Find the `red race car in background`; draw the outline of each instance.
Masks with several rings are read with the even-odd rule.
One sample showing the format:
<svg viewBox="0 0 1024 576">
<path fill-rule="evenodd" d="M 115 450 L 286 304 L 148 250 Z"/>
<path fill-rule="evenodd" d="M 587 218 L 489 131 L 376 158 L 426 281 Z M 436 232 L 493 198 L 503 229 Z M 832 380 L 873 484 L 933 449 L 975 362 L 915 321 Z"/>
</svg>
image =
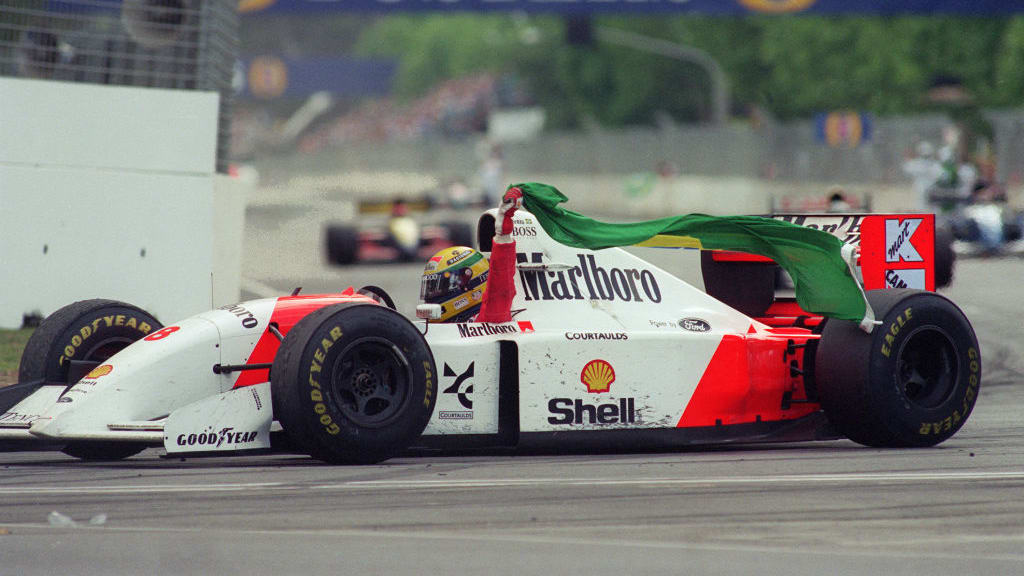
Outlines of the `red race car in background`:
<svg viewBox="0 0 1024 576">
<path fill-rule="evenodd" d="M 455 245 L 473 246 L 473 229 L 468 223 L 454 220 L 433 224 L 422 224 L 410 215 L 410 210 L 428 210 L 431 204 L 422 202 L 407 203 L 401 200 L 390 202 L 360 203 L 359 214 L 388 211 L 390 215 L 385 223 L 365 226 L 346 223 L 329 223 L 325 229 L 325 240 L 327 259 L 330 264 L 347 265 L 363 262 L 397 262 L 424 261 L 441 249 Z"/>
</svg>

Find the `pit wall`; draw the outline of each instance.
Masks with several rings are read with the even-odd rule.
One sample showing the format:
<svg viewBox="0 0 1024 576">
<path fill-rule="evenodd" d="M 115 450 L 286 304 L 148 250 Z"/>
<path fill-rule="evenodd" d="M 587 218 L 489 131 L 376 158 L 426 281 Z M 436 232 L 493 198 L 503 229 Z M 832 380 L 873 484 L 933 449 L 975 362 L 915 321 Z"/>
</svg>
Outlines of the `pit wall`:
<svg viewBox="0 0 1024 576">
<path fill-rule="evenodd" d="M 193 92 L 0 78 L 0 257 L 0 328 L 19 328 L 26 314 L 47 315 L 69 302 L 91 298 L 113 298 L 140 305 L 166 324 L 238 298 L 244 194 L 237 183 L 215 173 L 215 150 L 219 94 L 212 92 Z"/>
</svg>

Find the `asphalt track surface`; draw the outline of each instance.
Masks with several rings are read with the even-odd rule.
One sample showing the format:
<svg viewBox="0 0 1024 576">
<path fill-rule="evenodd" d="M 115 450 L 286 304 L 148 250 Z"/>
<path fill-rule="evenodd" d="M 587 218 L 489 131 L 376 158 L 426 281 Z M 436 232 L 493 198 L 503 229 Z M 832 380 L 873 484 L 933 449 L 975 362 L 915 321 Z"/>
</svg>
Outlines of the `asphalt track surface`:
<svg viewBox="0 0 1024 576">
<path fill-rule="evenodd" d="M 616 574 L 1024 574 L 1024 348 L 1021 344 L 1023 259 L 960 261 L 953 287 L 944 291 L 968 313 L 981 342 L 985 370 L 980 398 L 970 420 L 954 438 L 932 449 L 877 450 L 842 441 L 694 450 L 665 453 L 534 455 L 490 454 L 396 458 L 379 466 L 331 467 L 300 456 L 162 459 L 157 449 L 118 463 L 88 464 L 54 452 L 0 453 L 0 575 L 29 574 Z M 285 292 L 300 284 L 308 293 L 373 283 L 391 292 L 405 312 L 414 305 L 421 265 L 367 266 L 324 268 L 308 210 L 250 210 L 250 251 L 245 266 L 247 296 Z M 53 526 L 47 519 L 53 510 L 71 519 L 73 526 Z"/>
</svg>

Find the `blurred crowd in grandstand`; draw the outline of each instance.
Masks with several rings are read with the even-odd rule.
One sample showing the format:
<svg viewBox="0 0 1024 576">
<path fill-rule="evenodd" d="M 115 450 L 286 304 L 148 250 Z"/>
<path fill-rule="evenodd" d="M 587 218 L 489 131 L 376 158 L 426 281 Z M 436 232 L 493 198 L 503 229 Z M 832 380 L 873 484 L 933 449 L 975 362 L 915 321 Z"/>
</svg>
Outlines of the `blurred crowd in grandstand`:
<svg viewBox="0 0 1024 576">
<path fill-rule="evenodd" d="M 424 96 L 404 104 L 391 97 L 369 99 L 351 106 L 338 105 L 331 109 L 301 134 L 295 142 L 280 142 L 278 129 L 285 118 L 275 114 L 266 106 L 240 104 L 235 115 L 232 144 L 234 158 L 250 157 L 259 150 L 284 145 L 302 152 L 312 152 L 353 142 L 413 141 L 435 137 L 457 139 L 487 133 L 489 115 L 496 109 L 530 106 L 532 100 L 519 83 L 509 75 L 499 76 L 485 73 L 444 81 Z"/>
</svg>

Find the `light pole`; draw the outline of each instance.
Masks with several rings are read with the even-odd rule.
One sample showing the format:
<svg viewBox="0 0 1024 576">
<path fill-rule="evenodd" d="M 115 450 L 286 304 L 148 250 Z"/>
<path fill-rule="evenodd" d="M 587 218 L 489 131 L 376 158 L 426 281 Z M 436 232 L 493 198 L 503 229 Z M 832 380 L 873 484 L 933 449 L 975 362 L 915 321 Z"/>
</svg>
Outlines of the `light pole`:
<svg viewBox="0 0 1024 576">
<path fill-rule="evenodd" d="M 719 64 L 707 53 L 699 49 L 678 44 L 667 40 L 651 37 L 625 30 L 601 26 L 595 29 L 597 40 L 671 58 L 677 60 L 693 63 L 705 69 L 709 77 L 712 106 L 712 122 L 721 125 L 728 120 L 729 100 L 727 80 Z"/>
</svg>

